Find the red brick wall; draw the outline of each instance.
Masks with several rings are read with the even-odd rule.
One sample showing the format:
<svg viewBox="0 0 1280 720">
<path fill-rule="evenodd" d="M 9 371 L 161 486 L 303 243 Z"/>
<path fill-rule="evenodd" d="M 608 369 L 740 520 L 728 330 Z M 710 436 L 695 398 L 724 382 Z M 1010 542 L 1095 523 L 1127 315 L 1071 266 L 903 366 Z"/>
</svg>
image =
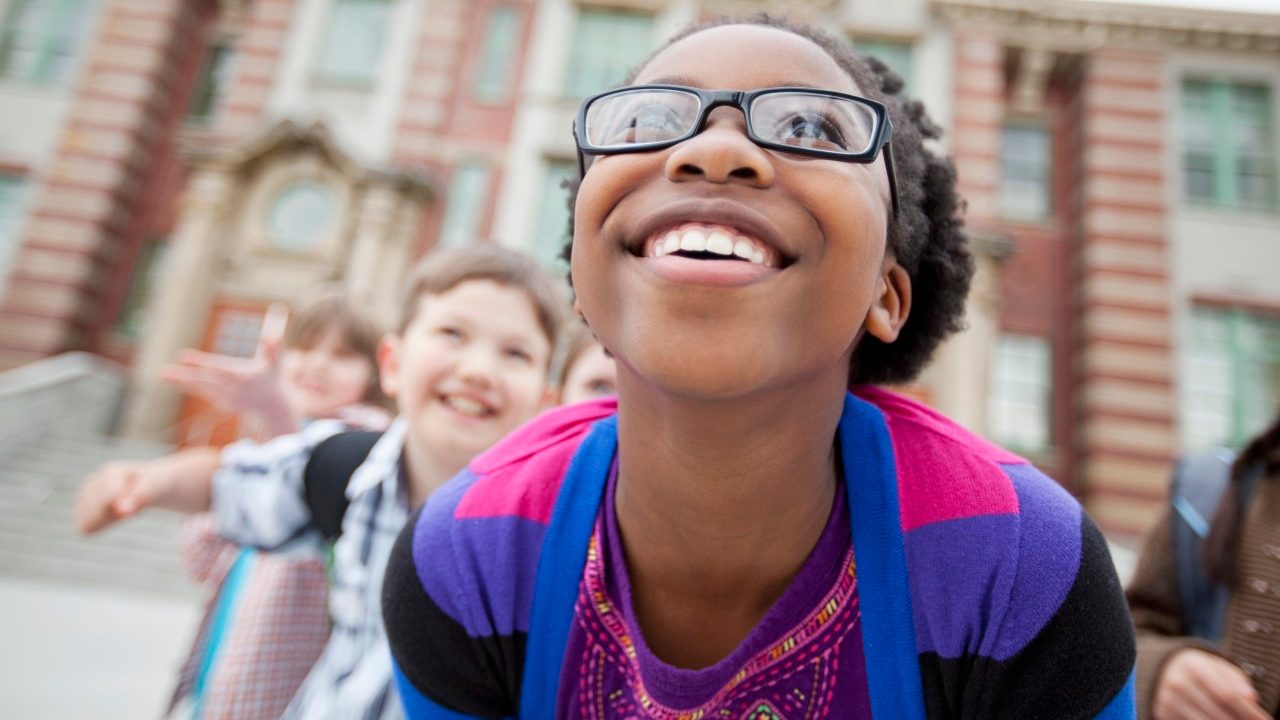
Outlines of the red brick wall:
<svg viewBox="0 0 1280 720">
<path fill-rule="evenodd" d="M 148 193 L 156 192 L 168 158 L 173 159 L 172 137 L 190 92 L 213 8 L 213 0 L 111 0 L 103 7 L 97 36 L 88 45 L 85 67 L 68 110 L 68 118 L 42 183 L 36 189 L 0 311 L 0 369 L 71 349 L 94 349 L 119 310 L 129 273 L 156 202 Z"/>
<path fill-rule="evenodd" d="M 1078 276 L 1079 406 L 1081 476 L 1087 492 L 1089 508 L 1105 529 L 1136 534 L 1143 532 L 1164 497 L 1169 470 L 1176 448 L 1176 415 L 1169 256 L 1164 188 L 1164 118 L 1161 99 L 1163 60 L 1157 53 L 1104 49 L 1091 54 L 1081 92 L 1083 148 L 1080 190 L 1081 238 L 1077 258 Z"/>
</svg>

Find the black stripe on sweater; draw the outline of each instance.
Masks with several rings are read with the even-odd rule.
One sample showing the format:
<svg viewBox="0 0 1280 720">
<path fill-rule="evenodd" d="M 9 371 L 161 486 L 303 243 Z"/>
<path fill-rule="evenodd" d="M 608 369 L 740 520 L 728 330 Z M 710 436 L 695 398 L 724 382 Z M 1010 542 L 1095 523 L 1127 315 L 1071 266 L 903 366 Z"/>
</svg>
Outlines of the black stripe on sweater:
<svg viewBox="0 0 1280 720">
<path fill-rule="evenodd" d="M 418 517 L 416 513 L 398 537 L 391 553 L 383 588 L 382 607 L 389 643 L 395 660 L 406 677 L 423 695 L 448 709 L 483 718 L 501 718 L 514 715 L 518 704 L 519 685 L 527 633 L 472 638 L 464 628 L 440 609 L 423 588 L 413 563 L 412 540 Z"/>
<path fill-rule="evenodd" d="M 1042 720 L 1093 718 L 1124 687 L 1134 667 L 1136 648 L 1132 624 L 1103 534 L 1086 515 L 1081 518 L 1081 565 L 1071 589 L 1058 611 L 1022 651 L 1003 661 L 974 656 L 947 659 L 930 652 L 920 656 L 928 717 L 1033 719 Z"/>
</svg>

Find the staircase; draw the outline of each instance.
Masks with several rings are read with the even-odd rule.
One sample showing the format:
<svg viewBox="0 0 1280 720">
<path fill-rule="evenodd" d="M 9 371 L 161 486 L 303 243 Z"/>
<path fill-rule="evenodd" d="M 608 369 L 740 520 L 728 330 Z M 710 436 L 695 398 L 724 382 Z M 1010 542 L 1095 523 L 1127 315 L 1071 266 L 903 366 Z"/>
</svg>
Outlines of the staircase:
<svg viewBox="0 0 1280 720">
<path fill-rule="evenodd" d="M 96 358 L 61 356 L 0 376 L 0 472 L 0 577 L 17 577 L 85 587 L 95 586 L 180 598 L 194 597 L 196 591 L 180 575 L 174 535 L 182 517 L 162 511 L 151 511 L 85 539 L 76 532 L 71 516 L 75 492 L 86 475 L 108 460 L 155 458 L 171 450 L 164 443 L 119 439 L 107 435 L 125 386 L 123 371 Z"/>
<path fill-rule="evenodd" d="M 55 431 L 38 443 L 20 449 L 0 461 L 0 574 L 80 585 L 97 585 L 165 595 L 191 595 L 193 591 L 180 576 L 174 535 L 182 517 L 162 511 L 146 512 L 127 522 L 121 523 L 92 537 L 82 537 L 73 529 L 72 510 L 75 491 L 84 477 L 107 460 L 156 458 L 169 450 L 166 445 Z"/>
</svg>

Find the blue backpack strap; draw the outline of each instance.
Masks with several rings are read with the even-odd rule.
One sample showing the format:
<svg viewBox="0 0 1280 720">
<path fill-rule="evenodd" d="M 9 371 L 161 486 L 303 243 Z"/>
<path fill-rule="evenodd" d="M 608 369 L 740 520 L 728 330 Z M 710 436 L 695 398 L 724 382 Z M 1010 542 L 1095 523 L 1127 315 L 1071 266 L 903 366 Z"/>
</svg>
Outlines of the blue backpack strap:
<svg viewBox="0 0 1280 720">
<path fill-rule="evenodd" d="M 1189 635 L 1215 642 L 1220 638 L 1228 591 L 1206 575 L 1200 551 L 1222 496 L 1229 482 L 1234 453 L 1225 449 L 1218 449 L 1187 456 L 1180 460 L 1175 468 L 1170 486 L 1171 532 L 1182 616 Z"/>
<path fill-rule="evenodd" d="M 522 680 L 519 717 L 537 720 L 555 717 L 559 679 L 590 538 L 601 503 L 617 444 L 616 415 L 596 423 L 574 455 L 559 492 L 543 542 L 535 582 Z"/>
<path fill-rule="evenodd" d="M 858 587 L 868 688 L 873 717 L 900 720 L 924 720 L 923 688 L 915 639 L 915 627 L 909 588 L 899 500 L 897 471 L 890 437 L 881 410 L 849 393 L 838 430 L 851 523 L 853 548 L 858 577 Z"/>
</svg>

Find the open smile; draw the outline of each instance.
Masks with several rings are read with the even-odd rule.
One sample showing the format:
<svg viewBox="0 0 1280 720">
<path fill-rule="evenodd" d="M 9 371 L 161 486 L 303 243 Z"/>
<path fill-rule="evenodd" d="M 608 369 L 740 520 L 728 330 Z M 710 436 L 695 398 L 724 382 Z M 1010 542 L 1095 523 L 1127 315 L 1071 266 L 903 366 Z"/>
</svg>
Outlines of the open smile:
<svg viewBox="0 0 1280 720">
<path fill-rule="evenodd" d="M 766 214 L 746 204 L 721 198 L 676 199 L 663 204 L 663 210 L 647 218 L 624 245 L 627 252 L 641 261 L 643 265 L 660 278 L 673 283 L 719 287 L 734 287 L 753 284 L 774 277 L 797 260 L 789 251 L 785 237 Z"/>
<path fill-rule="evenodd" d="M 468 417 L 479 419 L 487 419 L 497 415 L 497 409 L 482 400 L 457 394 L 438 395 L 438 401 L 447 408 L 458 414 Z"/>
<path fill-rule="evenodd" d="M 777 250 L 761 240 L 731 227 L 716 224 L 700 223 L 685 223 L 676 227 L 657 233 L 649 238 L 643 245 L 643 257 L 661 258 L 673 255 L 696 260 L 724 260 L 744 262 L 775 269 L 780 268 L 782 259 Z"/>
</svg>

